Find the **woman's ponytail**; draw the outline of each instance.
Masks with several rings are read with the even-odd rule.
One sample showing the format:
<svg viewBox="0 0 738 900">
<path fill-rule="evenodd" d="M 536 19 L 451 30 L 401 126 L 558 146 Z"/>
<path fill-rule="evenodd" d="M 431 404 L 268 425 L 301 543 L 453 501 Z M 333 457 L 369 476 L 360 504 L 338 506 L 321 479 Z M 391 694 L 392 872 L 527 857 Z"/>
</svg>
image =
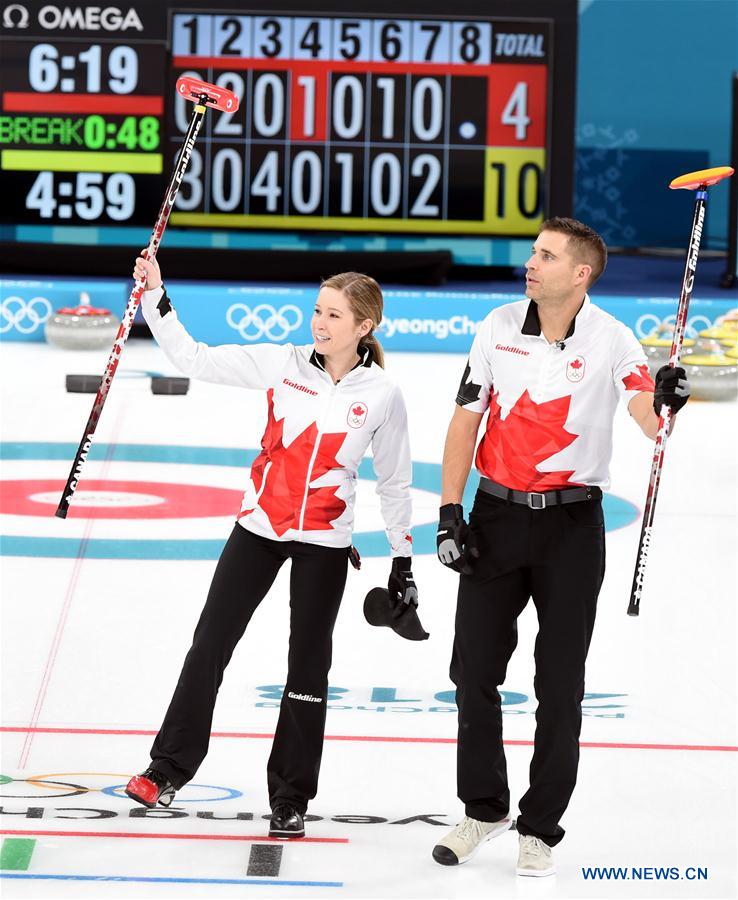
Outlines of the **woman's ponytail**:
<svg viewBox="0 0 738 900">
<path fill-rule="evenodd" d="M 371 351 L 373 360 L 382 368 L 385 368 L 384 352 L 381 344 L 372 330 L 369 334 L 363 337 L 359 342 L 359 348 L 368 347 Z"/>
</svg>

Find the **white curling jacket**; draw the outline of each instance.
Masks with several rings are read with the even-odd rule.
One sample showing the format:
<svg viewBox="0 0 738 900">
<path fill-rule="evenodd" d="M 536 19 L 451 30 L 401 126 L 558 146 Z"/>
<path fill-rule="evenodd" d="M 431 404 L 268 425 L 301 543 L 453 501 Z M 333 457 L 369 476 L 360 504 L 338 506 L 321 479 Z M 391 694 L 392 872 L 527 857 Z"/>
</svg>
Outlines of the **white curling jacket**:
<svg viewBox="0 0 738 900">
<path fill-rule="evenodd" d="M 609 464 L 612 453 L 613 418 L 619 400 L 626 405 L 639 393 L 655 391 L 643 348 L 629 328 L 591 302 L 587 294 L 564 339 L 550 344 L 542 333 L 536 301 L 526 300 L 503 305 L 493 310 L 482 323 L 476 334 L 456 401 L 462 407 L 477 414 L 489 410 L 485 431 L 476 453 L 476 467 L 481 474 L 511 489 L 538 492 L 560 489 L 576 485 L 593 485 L 607 491 L 610 483 Z"/>
<path fill-rule="evenodd" d="M 185 375 L 210 382 L 267 391 L 268 418 L 258 457 L 254 461 L 237 521 L 248 531 L 276 541 L 296 541 L 334 547 L 349 547 L 352 537 L 358 466 L 371 444 L 381 508 L 392 556 L 411 556 L 411 462 L 405 404 L 399 388 L 373 360 L 367 349 L 361 362 L 335 385 L 312 345 L 273 344 L 209 346 L 195 341 L 181 324 L 162 287 L 142 294 L 142 312 L 155 338 L 169 360 Z"/>
</svg>

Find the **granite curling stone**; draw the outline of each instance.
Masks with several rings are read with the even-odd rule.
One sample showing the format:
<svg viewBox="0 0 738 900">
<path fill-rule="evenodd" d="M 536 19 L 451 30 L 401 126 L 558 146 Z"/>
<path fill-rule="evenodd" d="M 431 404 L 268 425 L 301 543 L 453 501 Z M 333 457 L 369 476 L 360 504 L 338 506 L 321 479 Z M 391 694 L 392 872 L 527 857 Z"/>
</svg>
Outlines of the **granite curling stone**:
<svg viewBox="0 0 738 900">
<path fill-rule="evenodd" d="M 112 347 L 121 322 L 111 314 L 110 310 L 95 307 L 84 303 L 76 307 L 62 307 L 47 320 L 45 327 L 46 340 L 51 344 L 64 349 L 79 350 L 93 350 Z"/>
</svg>

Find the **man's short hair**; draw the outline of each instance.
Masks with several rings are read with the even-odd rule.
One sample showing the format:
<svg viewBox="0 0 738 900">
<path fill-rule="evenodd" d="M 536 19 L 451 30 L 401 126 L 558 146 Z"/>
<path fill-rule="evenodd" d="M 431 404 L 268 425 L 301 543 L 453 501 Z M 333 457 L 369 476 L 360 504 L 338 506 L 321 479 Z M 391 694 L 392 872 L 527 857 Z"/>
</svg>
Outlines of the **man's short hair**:
<svg viewBox="0 0 738 900">
<path fill-rule="evenodd" d="M 575 261 L 591 266 L 592 272 L 587 286 L 588 290 L 604 272 L 608 257 L 606 244 L 600 235 L 591 228 L 578 220 L 567 217 L 553 217 L 543 222 L 539 233 L 543 231 L 551 231 L 563 234 L 568 237 L 568 248 Z"/>
</svg>

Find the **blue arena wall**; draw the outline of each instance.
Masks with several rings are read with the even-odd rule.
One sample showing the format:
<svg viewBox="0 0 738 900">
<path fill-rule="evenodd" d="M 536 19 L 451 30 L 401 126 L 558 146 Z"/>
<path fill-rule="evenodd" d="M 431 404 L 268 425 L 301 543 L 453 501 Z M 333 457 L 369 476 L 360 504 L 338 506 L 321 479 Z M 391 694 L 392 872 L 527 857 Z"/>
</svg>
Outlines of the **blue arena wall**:
<svg viewBox="0 0 738 900">
<path fill-rule="evenodd" d="M 311 342 L 310 320 L 316 295 L 315 286 L 242 286 L 168 281 L 169 294 L 181 319 L 194 338 L 209 344 L 272 342 L 302 344 Z M 378 336 L 388 351 L 467 353 L 479 324 L 494 307 L 522 299 L 524 294 L 453 290 L 389 290 L 385 290 L 385 317 Z M 119 280 L 13 280 L 0 282 L 0 341 L 44 342 L 44 322 L 53 311 L 61 307 L 78 305 L 82 290 L 88 292 L 93 306 L 106 308 L 120 318 L 128 298 L 131 282 Z M 593 302 L 633 329 L 638 337 L 646 336 L 660 322 L 676 314 L 677 298 L 612 296 L 593 293 Z M 688 332 L 693 334 L 709 327 L 736 305 L 735 295 L 720 299 L 701 299 L 698 294 L 691 300 Z"/>
<path fill-rule="evenodd" d="M 596 229 L 610 246 L 635 247 L 684 247 L 689 227 L 689 212 L 684 211 L 680 191 L 667 191 L 669 181 L 681 173 L 730 164 L 732 73 L 738 69 L 738 2 L 729 0 L 579 0 L 579 20 L 576 133 L 575 216 Z M 706 249 L 724 250 L 727 246 L 729 189 L 726 183 L 710 191 L 709 212 L 703 244 Z"/>
</svg>

